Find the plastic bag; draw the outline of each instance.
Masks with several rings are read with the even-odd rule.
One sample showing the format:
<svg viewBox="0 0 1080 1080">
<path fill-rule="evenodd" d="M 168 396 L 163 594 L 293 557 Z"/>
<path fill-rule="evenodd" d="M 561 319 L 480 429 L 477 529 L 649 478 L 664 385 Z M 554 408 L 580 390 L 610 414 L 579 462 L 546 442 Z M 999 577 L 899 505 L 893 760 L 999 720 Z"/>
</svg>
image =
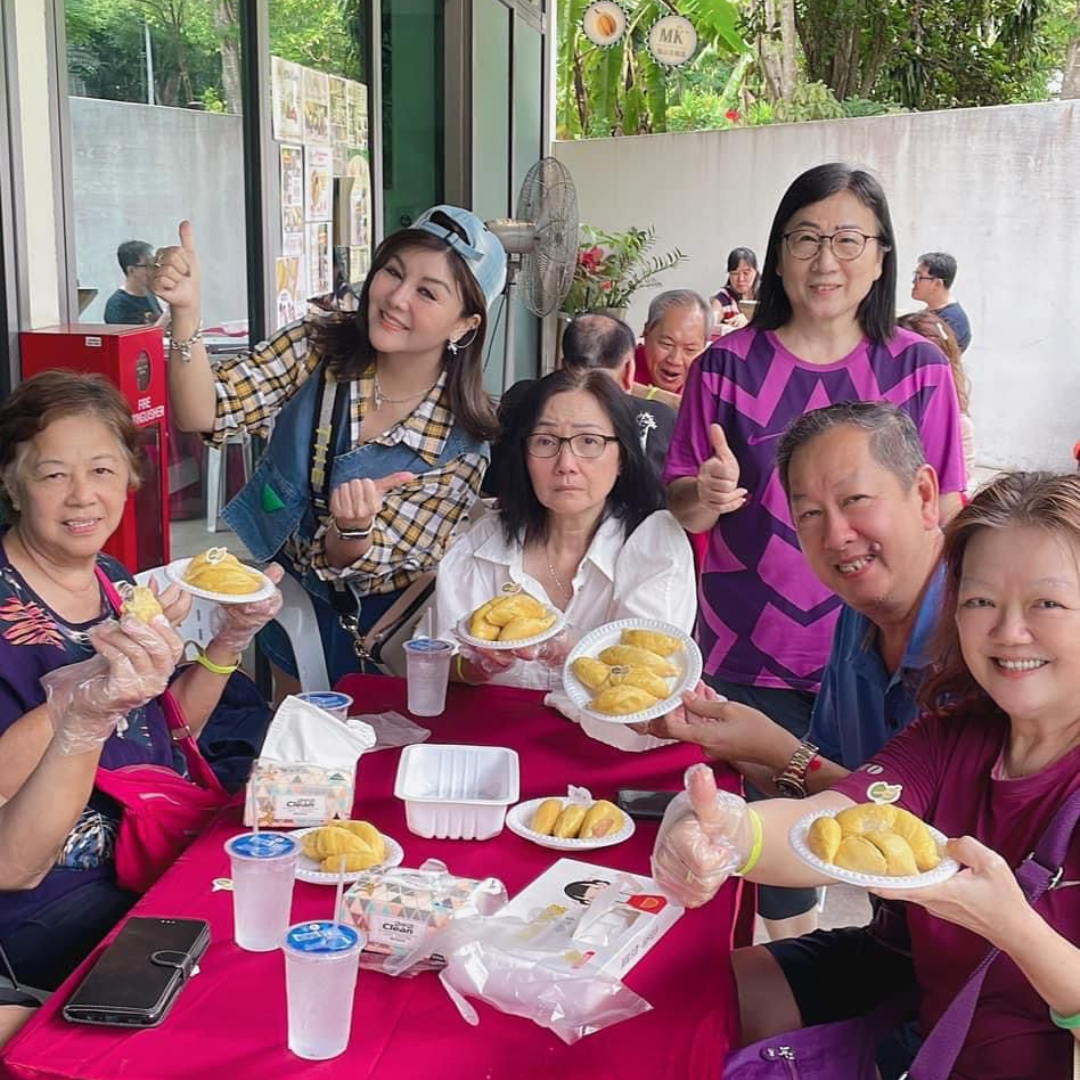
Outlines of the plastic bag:
<svg viewBox="0 0 1080 1080">
<path fill-rule="evenodd" d="M 430 730 L 418 725 L 395 711 L 389 711 L 384 713 L 363 715 L 349 718 L 347 725 L 357 721 L 366 722 L 376 732 L 376 742 L 369 752 L 421 743 L 427 740 L 431 734 Z"/>
<path fill-rule="evenodd" d="M 636 883 L 619 879 L 601 891 L 580 914 L 566 913 L 557 918 L 527 920 L 506 916 L 459 915 L 427 939 L 425 948 L 397 965 L 423 964 L 434 951 L 446 963 L 438 977 L 465 1021 L 476 1027 L 480 1016 L 466 998 L 477 997 L 506 1014 L 524 1017 L 551 1031 L 569 1045 L 589 1034 L 650 1010 L 652 1006 L 620 981 L 589 966 L 589 955 L 626 930 L 626 922 L 618 904 L 622 892 Z"/>
</svg>

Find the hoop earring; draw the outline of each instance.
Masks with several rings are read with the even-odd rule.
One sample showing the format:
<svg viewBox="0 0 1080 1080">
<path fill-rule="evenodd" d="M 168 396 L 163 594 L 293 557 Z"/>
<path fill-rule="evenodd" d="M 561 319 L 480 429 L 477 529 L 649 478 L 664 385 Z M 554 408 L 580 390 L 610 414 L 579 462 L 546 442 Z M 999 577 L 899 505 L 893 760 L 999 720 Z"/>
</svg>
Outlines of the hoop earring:
<svg viewBox="0 0 1080 1080">
<path fill-rule="evenodd" d="M 478 331 L 478 327 L 474 326 L 472 336 L 467 342 L 460 339 L 456 341 L 448 341 L 447 348 L 452 355 L 456 355 L 462 349 L 468 348 L 476 339 Z"/>
</svg>

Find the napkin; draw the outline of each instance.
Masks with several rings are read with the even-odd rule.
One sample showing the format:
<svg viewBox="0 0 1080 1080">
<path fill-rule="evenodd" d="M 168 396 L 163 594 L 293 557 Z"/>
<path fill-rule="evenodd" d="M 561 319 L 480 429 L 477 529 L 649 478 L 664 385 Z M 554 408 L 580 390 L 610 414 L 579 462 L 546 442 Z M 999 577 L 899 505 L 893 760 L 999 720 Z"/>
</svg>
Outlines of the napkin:
<svg viewBox="0 0 1080 1080">
<path fill-rule="evenodd" d="M 371 725 L 358 721 L 342 722 L 316 706 L 290 695 L 283 700 L 270 724 L 260 755 L 260 761 L 270 760 L 290 764 L 303 762 L 352 772 L 359 757 L 374 746 L 377 737 Z"/>
</svg>

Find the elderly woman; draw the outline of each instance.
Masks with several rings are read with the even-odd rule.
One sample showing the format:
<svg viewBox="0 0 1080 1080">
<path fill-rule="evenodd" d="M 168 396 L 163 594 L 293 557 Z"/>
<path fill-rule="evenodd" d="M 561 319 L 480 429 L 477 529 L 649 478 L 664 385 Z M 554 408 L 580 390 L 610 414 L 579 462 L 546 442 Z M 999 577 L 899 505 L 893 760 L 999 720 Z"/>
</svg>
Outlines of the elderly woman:
<svg viewBox="0 0 1080 1080">
<path fill-rule="evenodd" d="M 749 320 L 740 308 L 740 302 L 757 301 L 760 276 L 756 254 L 751 248 L 737 247 L 730 252 L 727 258 L 727 283 L 710 300 L 714 316 L 714 334 L 722 336 L 748 324 Z"/>
<path fill-rule="evenodd" d="M 130 615 L 117 619 L 115 582 L 131 581 L 129 573 L 101 551 L 121 519 L 129 490 L 136 484 L 137 434 L 127 402 L 115 388 L 99 377 L 54 370 L 23 382 L 0 407 L 0 492 L 9 526 L 0 533 L 0 795 L 15 805 L 28 789 L 41 783 L 41 768 L 55 752 L 99 754 L 101 770 L 156 764 L 186 776 L 189 766 L 171 738 L 161 700 L 168 687 L 193 736 L 205 725 L 251 636 L 280 608 L 280 595 L 261 603 L 222 607 L 222 627 L 193 664 L 172 680 L 184 646 L 170 624 L 183 620 L 191 601 L 174 586 L 160 596 L 166 614 L 144 623 Z M 120 809 L 99 791 L 87 798 L 88 756 L 80 780 L 64 790 L 40 826 L 45 849 L 25 854 L 0 884 L 0 940 L 21 980 L 35 986 L 54 988 L 137 899 L 118 885 L 113 865 Z M 49 708 L 42 680 L 59 677 L 70 667 L 86 677 L 70 691 L 62 708 Z M 82 663 L 97 656 L 96 668 Z"/>
<path fill-rule="evenodd" d="M 691 808 L 683 795 L 660 831 L 653 866 L 663 885 L 695 906 L 707 900 L 732 869 L 740 868 L 750 880 L 808 886 L 826 881 L 795 856 L 786 838 L 793 823 L 804 814 L 832 812 L 867 800 L 870 787 L 879 782 L 900 786 L 899 804 L 949 836 L 948 851 L 965 867 L 955 877 L 923 889 L 881 893 L 906 904 L 922 1031 L 928 1033 L 988 949 L 987 942 L 1002 951 L 990 967 L 960 1058 L 949 1075 L 964 1080 L 1013 1080 L 1017 1077 L 1067 1077 L 1080 1032 L 1080 831 L 1074 829 L 1053 885 L 1034 906 L 1022 894 L 1013 870 L 1034 849 L 1060 807 L 1080 788 L 1080 477 L 1019 473 L 999 478 L 977 494 L 946 531 L 946 594 L 936 653 L 942 663 L 921 694 L 928 713 L 832 789 L 806 800 L 759 801 L 751 811 L 736 796 L 717 795 L 708 770 L 689 777 Z M 844 997 L 868 1010 L 883 993 L 898 989 L 885 974 L 811 962 L 822 953 L 811 939 L 799 967 L 782 967 L 760 946 L 756 963 L 739 963 L 744 1034 L 757 1039 L 807 1023 L 841 1019 Z M 762 843 L 753 844 L 754 823 L 747 815 L 757 815 Z"/>
<path fill-rule="evenodd" d="M 798 177 L 784 194 L 772 223 L 754 323 L 718 340 L 691 368 L 665 468 L 670 510 L 687 530 L 710 534 L 701 577 L 698 640 L 705 656 L 705 681 L 726 698 L 757 708 L 800 738 L 805 736 L 841 602 L 813 576 L 800 554 L 787 502 L 780 488 L 774 456 L 779 438 L 794 419 L 811 409 L 845 400 L 888 400 L 912 416 L 939 482 L 943 517 L 956 513 L 965 481 L 956 390 L 947 358 L 923 338 L 895 328 L 896 259 L 891 219 L 884 191 L 868 173 L 836 163 L 817 166 Z M 759 891 L 760 912 L 776 937 L 812 929 L 815 893 L 785 894 L 768 889 Z"/>
<path fill-rule="evenodd" d="M 408 228 L 387 238 L 375 253 L 355 314 L 297 322 L 251 352 L 211 368 L 200 338 L 200 270 L 190 224 L 181 223 L 181 245 L 162 252 L 154 289 L 172 307 L 170 391 L 177 424 L 219 443 L 240 430 L 270 438 L 269 447 L 251 480 L 222 514 L 258 560 L 278 560 L 310 592 L 320 627 L 331 682 L 356 669 L 365 657 L 363 638 L 403 590 L 437 565 L 462 514 L 477 497 L 497 423 L 481 379 L 487 308 L 503 288 L 506 259 L 500 243 L 475 215 L 458 207 L 438 206 L 424 213 Z M 271 628 L 259 639 L 280 672 L 295 674 L 295 664 L 285 636 Z"/>
<path fill-rule="evenodd" d="M 560 370 L 536 382 L 514 414 L 515 427 L 506 440 L 505 465 L 500 474 L 500 510 L 483 518 L 449 549 L 439 570 L 431 626 L 437 636 L 450 636 L 460 620 L 511 583 L 564 612 L 566 633 L 562 646 L 518 653 L 466 648 L 458 658 L 455 677 L 468 683 L 493 682 L 529 687 L 558 689 L 566 646 L 601 624 L 631 616 L 660 619 L 690 630 L 695 612 L 692 553 L 684 533 L 663 506 L 663 492 L 644 457 L 626 394 L 605 372 Z"/>
</svg>

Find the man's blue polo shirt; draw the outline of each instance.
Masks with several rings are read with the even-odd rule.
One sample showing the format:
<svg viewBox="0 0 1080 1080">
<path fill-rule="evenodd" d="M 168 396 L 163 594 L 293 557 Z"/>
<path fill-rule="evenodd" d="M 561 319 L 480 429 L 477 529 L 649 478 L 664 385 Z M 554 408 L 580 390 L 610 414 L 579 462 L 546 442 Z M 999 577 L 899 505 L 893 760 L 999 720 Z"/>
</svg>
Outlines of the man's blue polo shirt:
<svg viewBox="0 0 1080 1080">
<path fill-rule="evenodd" d="M 914 720 L 919 712 L 914 699 L 925 667 L 929 664 L 928 645 L 941 609 L 944 569 L 939 565 L 923 597 L 901 665 L 893 675 L 887 671 L 876 645 L 878 628 L 871 621 L 848 606 L 843 606 L 836 626 L 830 654 L 814 708 L 807 739 L 819 747 L 821 755 L 853 771 Z"/>
</svg>

